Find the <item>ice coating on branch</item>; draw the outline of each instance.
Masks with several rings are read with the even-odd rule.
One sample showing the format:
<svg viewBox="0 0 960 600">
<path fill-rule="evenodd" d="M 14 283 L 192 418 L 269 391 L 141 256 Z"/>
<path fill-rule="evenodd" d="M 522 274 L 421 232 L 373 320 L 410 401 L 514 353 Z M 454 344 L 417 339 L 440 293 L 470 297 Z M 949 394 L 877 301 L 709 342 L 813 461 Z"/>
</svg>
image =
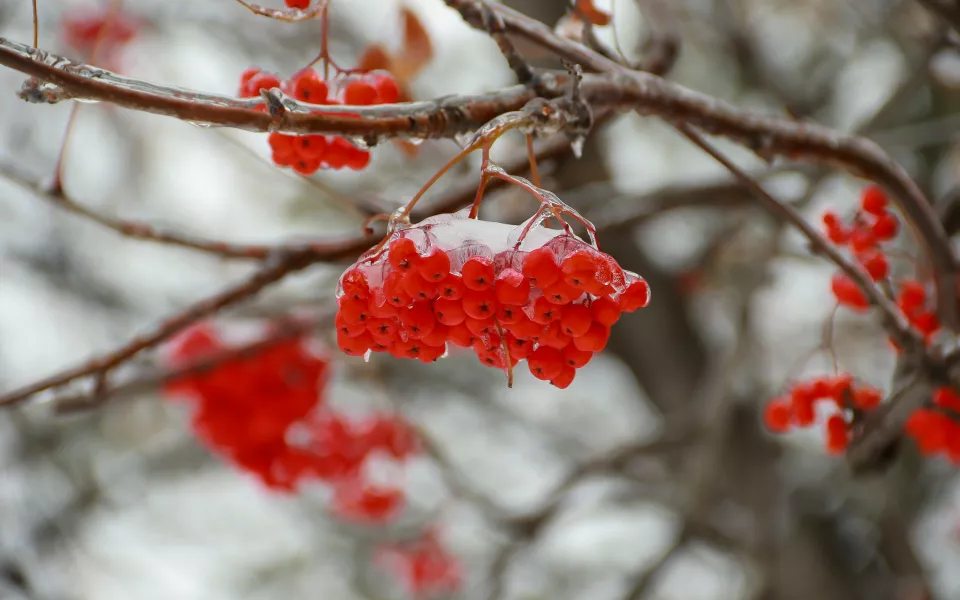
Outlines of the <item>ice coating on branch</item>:
<svg viewBox="0 0 960 600">
<path fill-rule="evenodd" d="M 368 358 L 372 352 L 388 352 L 394 356 L 432 362 L 447 355 L 449 344 L 473 350 L 482 363 L 511 372 L 518 361 L 526 359 L 533 375 L 564 389 L 572 382 L 577 369 L 587 364 L 595 352 L 604 349 L 612 326 L 623 312 L 631 312 L 649 304 L 650 294 L 646 283 L 639 275 L 623 270 L 615 259 L 567 231 L 545 228 L 540 217 L 518 226 L 467 218 L 464 213 L 441 215 L 393 232 L 375 252 L 364 256 L 343 274 L 337 288 L 338 311 L 336 322 L 338 345 L 345 354 Z"/>
</svg>

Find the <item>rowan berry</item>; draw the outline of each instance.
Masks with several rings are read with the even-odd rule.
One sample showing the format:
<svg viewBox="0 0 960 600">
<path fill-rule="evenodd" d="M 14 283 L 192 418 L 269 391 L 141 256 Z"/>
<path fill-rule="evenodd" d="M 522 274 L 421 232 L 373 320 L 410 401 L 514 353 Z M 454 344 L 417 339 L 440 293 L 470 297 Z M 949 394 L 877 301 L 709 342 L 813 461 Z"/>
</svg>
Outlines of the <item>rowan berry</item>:
<svg viewBox="0 0 960 600">
<path fill-rule="evenodd" d="M 554 377 L 550 380 L 551 384 L 560 389 L 566 389 L 573 381 L 576 375 L 576 369 L 567 365 L 563 365 L 559 374 Z"/>
<path fill-rule="evenodd" d="M 869 302 L 866 296 L 859 286 L 848 277 L 841 273 L 835 273 L 831 281 L 831 287 L 834 295 L 840 305 L 850 308 L 858 312 L 863 312 L 869 308 Z"/>
<path fill-rule="evenodd" d="M 432 282 L 440 282 L 450 274 L 451 268 L 450 260 L 445 251 L 435 247 L 429 254 L 422 256 L 417 267 L 419 274 L 425 279 Z"/>
<path fill-rule="evenodd" d="M 388 104 L 395 103 L 399 99 L 400 93 L 399 87 L 396 81 L 392 75 L 388 73 L 376 73 L 372 75 L 372 82 L 377 91 L 377 104 Z"/>
<path fill-rule="evenodd" d="M 527 317 L 526 316 L 520 306 L 513 306 L 501 303 L 497 308 L 496 321 L 502 325 L 508 326 L 516 324 Z"/>
<path fill-rule="evenodd" d="M 888 200 L 884 191 L 879 186 L 871 185 L 864 188 L 861 194 L 861 205 L 864 212 L 877 216 L 883 216 L 886 212 L 886 208 L 888 204 Z"/>
<path fill-rule="evenodd" d="M 830 416 L 826 423 L 826 439 L 828 452 L 835 454 L 840 454 L 846 449 L 849 443 L 849 435 L 848 426 L 842 415 L 835 414 Z"/>
<path fill-rule="evenodd" d="M 559 305 L 567 305 L 583 295 L 583 289 L 565 281 L 567 280 L 560 280 L 543 290 L 543 298 L 551 303 Z"/>
<path fill-rule="evenodd" d="M 309 8 L 311 0 L 285 0 L 285 5 L 289 8 L 303 10 Z"/>
<path fill-rule="evenodd" d="M 491 260 L 483 256 L 473 256 L 464 263 L 461 269 L 461 274 L 463 283 L 467 289 L 471 290 L 480 291 L 488 289 L 494 284 L 495 276 L 493 265 Z"/>
<path fill-rule="evenodd" d="M 335 324 L 337 331 L 348 337 L 356 337 L 367 331 L 368 325 L 362 322 L 348 323 L 344 320 L 343 316 L 338 312 L 335 318 Z"/>
<path fill-rule="evenodd" d="M 462 303 L 458 300 L 449 300 L 445 298 L 438 298 L 434 303 L 433 307 L 436 318 L 440 323 L 451 327 L 458 325 L 464 321 L 467 316 Z"/>
<path fill-rule="evenodd" d="M 881 390 L 867 386 L 862 386 L 852 389 L 852 397 L 854 406 L 863 410 L 872 410 L 881 404 L 883 396 Z"/>
<path fill-rule="evenodd" d="M 849 241 L 851 232 L 846 228 L 841 219 L 836 213 L 828 211 L 822 217 L 828 239 L 835 244 L 845 244 Z"/>
<path fill-rule="evenodd" d="M 941 387 L 934 390 L 933 398 L 934 403 L 938 406 L 953 411 L 960 412 L 960 395 L 951 388 L 947 387 Z"/>
<path fill-rule="evenodd" d="M 497 299 L 500 304 L 517 305 L 517 306 L 525 304 L 529 298 L 531 287 L 530 282 L 519 272 L 510 268 L 506 268 L 497 275 L 494 287 Z"/>
<path fill-rule="evenodd" d="M 321 78 L 319 73 L 311 67 L 300 71 L 293 76 L 289 82 L 290 93 L 298 100 L 314 104 L 323 104 L 327 103 L 329 90 L 326 82 Z"/>
<path fill-rule="evenodd" d="M 366 328 L 371 334 L 375 342 L 383 344 L 387 344 L 395 339 L 399 331 L 396 319 L 390 318 L 373 318 L 367 323 Z"/>
<path fill-rule="evenodd" d="M 585 366 L 592 358 L 594 354 L 593 352 L 579 350 L 575 345 L 571 344 L 562 349 L 562 354 L 564 361 L 567 365 L 576 369 Z"/>
<path fill-rule="evenodd" d="M 343 92 L 344 104 L 348 105 L 359 106 L 372 105 L 376 103 L 378 98 L 378 91 L 374 86 L 361 79 L 349 82 L 345 87 Z"/>
<path fill-rule="evenodd" d="M 345 323 L 352 324 L 363 323 L 372 316 L 369 313 L 369 304 L 364 300 L 355 300 L 344 296 L 339 302 L 339 314 Z"/>
<path fill-rule="evenodd" d="M 592 300 L 590 307 L 592 320 L 609 327 L 613 325 L 619 320 L 621 313 L 620 304 L 606 296 L 602 296 Z"/>
<path fill-rule="evenodd" d="M 410 307 L 401 310 L 399 316 L 405 332 L 412 339 L 419 339 L 430 333 L 437 321 L 432 308 L 429 302 L 417 302 Z"/>
<path fill-rule="evenodd" d="M 545 297 L 541 296 L 534 303 L 532 308 L 533 310 L 530 316 L 531 320 L 542 325 L 546 325 L 561 318 L 562 313 L 562 309 L 559 305 L 552 303 Z"/>
<path fill-rule="evenodd" d="M 536 338 L 539 345 L 553 348 L 561 350 L 570 345 L 572 338 L 564 332 L 560 322 L 554 321 L 543 330 Z"/>
<path fill-rule="evenodd" d="M 528 357 L 530 353 L 534 350 L 534 344 L 531 340 L 517 338 L 515 335 L 508 333 L 506 336 L 507 344 L 510 355 L 512 359 L 522 360 Z"/>
<path fill-rule="evenodd" d="M 524 316 L 516 323 L 510 326 L 510 332 L 520 339 L 532 340 L 540 335 L 545 328 L 545 325 Z"/>
<path fill-rule="evenodd" d="M 352 356 L 362 356 L 371 348 L 374 343 L 373 339 L 369 332 L 365 331 L 357 336 L 349 337 L 338 331 L 337 338 L 338 347 L 346 354 Z"/>
<path fill-rule="evenodd" d="M 593 322 L 586 333 L 581 336 L 573 338 L 573 342 L 577 349 L 582 351 L 599 352 L 605 347 L 610 335 L 610 329 L 598 323 Z"/>
<path fill-rule="evenodd" d="M 463 309 L 469 317 L 481 320 L 490 320 L 496 315 L 498 307 L 495 293 L 491 289 L 486 289 L 482 291 L 468 290 L 462 300 Z"/>
<path fill-rule="evenodd" d="M 431 300 L 437 298 L 439 294 L 439 290 L 434 282 L 424 279 L 419 273 L 409 269 L 404 275 L 402 281 L 403 289 L 410 297 L 416 301 L 422 301 Z"/>
<path fill-rule="evenodd" d="M 623 312 L 633 312 L 648 305 L 650 300 L 650 290 L 648 285 L 644 279 L 638 277 L 629 284 L 620 297 L 620 307 Z"/>
<path fill-rule="evenodd" d="M 400 271 L 406 271 L 419 265 L 420 257 L 415 243 L 411 238 L 402 237 L 394 240 L 390 243 L 388 253 L 388 259 L 392 267 Z"/>
<path fill-rule="evenodd" d="M 874 249 L 879 241 L 871 229 L 855 228 L 851 234 L 849 243 L 852 251 L 856 253 L 862 253 Z"/>
<path fill-rule="evenodd" d="M 398 270 L 390 273 L 383 282 L 383 291 L 387 302 L 397 308 L 403 308 L 408 306 L 412 302 L 412 297 L 407 293 L 403 284 L 404 274 L 402 270 Z"/>
<path fill-rule="evenodd" d="M 449 338 L 450 327 L 440 322 L 436 322 L 431 331 L 422 338 L 423 342 L 429 346 L 444 347 L 446 342 Z"/>
<path fill-rule="evenodd" d="M 911 324 L 922 334 L 927 338 L 931 337 L 940 330 L 941 326 L 939 318 L 936 313 L 927 311 L 915 315 L 910 318 Z"/>
<path fill-rule="evenodd" d="M 479 319 L 467 316 L 464 322 L 467 328 L 472 334 L 478 338 L 482 338 L 486 336 L 490 336 L 496 333 L 496 328 L 494 323 L 487 319 Z M 473 343 L 477 343 L 476 339 Z"/>
<path fill-rule="evenodd" d="M 460 347 L 467 348 L 472 347 L 477 337 L 470 331 L 465 322 L 461 322 L 461 323 L 451 326 L 449 332 L 449 340 L 456 345 Z"/>
<path fill-rule="evenodd" d="M 589 330 L 593 320 L 591 310 L 587 306 L 580 304 L 573 304 L 564 308 L 560 322 L 563 332 L 572 337 L 578 337 L 583 335 Z"/>
<path fill-rule="evenodd" d="M 769 402 L 765 407 L 763 413 L 763 419 L 766 426 L 771 432 L 782 433 L 788 431 L 790 428 L 792 417 L 792 410 L 790 402 L 786 399 L 781 398 Z"/>
<path fill-rule="evenodd" d="M 460 276 L 456 274 L 452 274 L 443 279 L 438 285 L 439 297 L 449 300 L 458 300 L 462 298 L 466 289 Z"/>
<path fill-rule="evenodd" d="M 341 289 L 346 296 L 356 300 L 368 299 L 370 293 L 369 284 L 365 274 L 361 271 L 357 269 L 353 269 L 344 274 L 341 280 L 340 285 Z"/>
<path fill-rule="evenodd" d="M 536 378 L 547 381 L 559 376 L 564 366 L 563 357 L 558 349 L 542 346 L 536 349 L 528 356 L 527 360 L 530 371 Z"/>
<path fill-rule="evenodd" d="M 886 278 L 889 273 L 889 263 L 885 255 L 880 252 L 873 251 L 862 255 L 859 259 L 864 268 L 868 273 L 873 281 L 880 281 Z"/>
<path fill-rule="evenodd" d="M 902 282 L 898 297 L 898 304 L 900 308 L 906 315 L 910 316 L 923 309 L 927 301 L 926 292 L 924 285 L 917 281 L 910 280 Z"/>
<path fill-rule="evenodd" d="M 560 280 L 563 274 L 560 268 L 557 264 L 555 255 L 551 249 L 542 247 L 530 252 L 524 257 L 521 270 L 523 275 L 527 277 L 533 285 L 541 289 L 545 289 Z"/>
<path fill-rule="evenodd" d="M 878 217 L 871 229 L 872 236 L 879 241 L 889 241 L 896 237 L 899 231 L 899 221 L 896 216 L 891 213 L 887 212 Z"/>
</svg>

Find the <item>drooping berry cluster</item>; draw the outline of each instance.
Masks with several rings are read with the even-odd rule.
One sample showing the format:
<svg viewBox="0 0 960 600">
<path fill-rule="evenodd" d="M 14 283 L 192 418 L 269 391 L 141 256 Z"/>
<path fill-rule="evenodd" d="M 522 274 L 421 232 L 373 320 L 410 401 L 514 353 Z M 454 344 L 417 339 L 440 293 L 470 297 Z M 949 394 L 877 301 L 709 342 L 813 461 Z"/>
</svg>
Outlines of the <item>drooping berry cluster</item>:
<svg viewBox="0 0 960 600">
<path fill-rule="evenodd" d="M 375 71 L 364 75 L 338 78 L 335 91 L 313 68 L 302 69 L 287 80 L 282 80 L 274 74 L 265 72 L 253 66 L 242 73 L 239 97 L 258 97 L 261 91 L 277 88 L 300 101 L 321 105 L 339 105 L 362 106 L 397 102 L 399 89 L 393 77 L 387 71 Z M 295 135 L 271 133 L 268 138 L 272 153 L 272 161 L 279 166 L 291 168 L 303 175 L 310 175 L 322 168 L 338 170 L 345 168 L 362 171 L 370 162 L 370 153 L 355 146 L 342 137 L 321 135 Z M 260 110 L 266 110 L 265 105 L 260 105 Z"/>
<path fill-rule="evenodd" d="M 197 436 L 210 448 L 272 489 L 291 492 L 306 480 L 320 481 L 334 488 L 333 511 L 346 519 L 377 523 L 385 521 L 398 513 L 404 505 L 403 491 L 397 487 L 370 484 L 365 478 L 364 469 L 369 457 L 378 454 L 403 462 L 418 451 L 418 443 L 410 427 L 396 415 L 373 415 L 355 423 L 324 404 L 324 389 L 328 374 L 328 361 L 311 353 L 300 339 L 279 342 L 250 356 L 238 355 L 218 362 L 214 368 L 181 377 L 168 383 L 165 389 L 168 394 L 191 399 L 195 405 L 192 424 Z M 229 349 L 211 327 L 203 326 L 189 330 L 171 344 L 168 361 L 173 368 L 180 368 L 214 356 L 229 355 Z"/>
<path fill-rule="evenodd" d="M 865 188 L 861 194 L 861 208 L 847 225 L 835 212 L 824 213 L 823 221 L 828 239 L 835 244 L 848 247 L 859 263 L 875 282 L 889 280 L 890 272 L 889 261 L 882 245 L 893 240 L 900 230 L 899 218 L 888 209 L 889 201 L 882 189 L 872 185 Z M 907 319 L 928 341 L 940 330 L 940 322 L 935 312 L 927 308 L 926 290 L 921 282 L 906 280 L 897 284 L 897 303 Z M 858 312 L 869 310 L 869 303 L 865 294 L 848 276 L 838 272 L 832 278 L 831 285 L 833 293 L 840 305 Z"/>
<path fill-rule="evenodd" d="M 772 432 L 783 433 L 795 428 L 811 427 L 816 421 L 816 406 L 821 403 L 827 403 L 838 411 L 827 418 L 826 425 L 827 450 L 832 453 L 843 453 L 849 442 L 849 429 L 854 411 L 868 411 L 878 407 L 884 397 L 882 391 L 874 387 L 855 383 L 852 375 L 845 373 L 834 376 L 823 376 L 795 384 L 787 394 L 768 403 L 764 412 L 764 422 Z"/>
<path fill-rule="evenodd" d="M 434 597 L 455 592 L 462 584 L 461 564 L 448 553 L 442 545 L 436 528 L 429 528 L 422 533 L 419 539 L 402 543 L 384 544 L 377 549 L 375 561 L 395 576 L 403 585 L 407 594 L 413 597 Z"/>
<path fill-rule="evenodd" d="M 348 355 L 362 356 L 369 352 L 390 352 L 393 356 L 431 362 L 447 354 L 447 344 L 472 349 L 483 364 L 506 370 L 525 358 L 533 375 L 563 389 L 573 381 L 577 369 L 587 364 L 607 343 L 611 327 L 623 312 L 633 312 L 649 303 L 649 287 L 640 276 L 623 270 L 614 259 L 569 233 L 539 227 L 531 229 L 521 243 L 517 242 L 518 227 L 443 214 L 393 234 L 379 253 L 362 259 L 343 274 L 338 287 L 337 341 L 340 349 Z"/>
</svg>

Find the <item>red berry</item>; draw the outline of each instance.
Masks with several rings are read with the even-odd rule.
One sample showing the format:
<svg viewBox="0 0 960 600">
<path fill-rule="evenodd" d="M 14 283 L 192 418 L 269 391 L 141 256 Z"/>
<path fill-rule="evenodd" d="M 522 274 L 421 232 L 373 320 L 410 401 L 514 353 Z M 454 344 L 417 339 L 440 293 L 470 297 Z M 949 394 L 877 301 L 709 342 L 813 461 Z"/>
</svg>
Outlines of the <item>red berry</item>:
<svg viewBox="0 0 960 600">
<path fill-rule="evenodd" d="M 863 189 L 861 196 L 861 205 L 864 212 L 877 216 L 885 215 L 888 200 L 884 191 L 879 186 L 871 185 Z"/>
<path fill-rule="evenodd" d="M 482 320 L 491 319 L 495 316 L 498 308 L 495 293 L 491 290 L 487 289 L 482 291 L 468 290 L 462 300 L 463 309 L 469 317 Z"/>
<path fill-rule="evenodd" d="M 894 239 L 899 231 L 899 221 L 897 217 L 891 213 L 887 212 L 878 217 L 872 227 L 872 234 L 875 239 L 881 241 L 886 241 Z"/>
<path fill-rule="evenodd" d="M 879 406 L 882 401 L 883 395 L 879 389 L 868 386 L 862 386 L 852 390 L 853 405 L 863 410 L 871 410 Z"/>
<path fill-rule="evenodd" d="M 871 229 L 857 228 L 852 233 L 850 237 L 850 246 L 854 253 L 863 253 L 876 247 L 878 240 Z"/>
<path fill-rule="evenodd" d="M 516 305 L 522 305 L 526 303 L 529 297 L 531 288 L 530 283 L 521 273 L 513 269 L 508 268 L 503 270 L 496 278 L 494 287 L 497 299 L 501 304 Z"/>
<path fill-rule="evenodd" d="M 378 98 L 378 92 L 376 88 L 368 82 L 361 80 L 355 80 L 346 85 L 343 96 L 345 105 L 359 106 L 372 105 L 376 103 Z"/>
<path fill-rule="evenodd" d="M 348 337 L 356 337 L 362 334 L 368 330 L 367 324 L 363 322 L 348 323 L 343 317 L 341 313 L 338 312 L 335 318 L 335 325 L 338 333 Z"/>
<path fill-rule="evenodd" d="M 412 298 L 406 291 L 403 284 L 404 275 L 403 271 L 398 270 L 388 274 L 383 284 L 383 291 L 387 303 L 397 308 L 404 308 L 410 305 Z"/>
<path fill-rule="evenodd" d="M 563 274 L 558 265 L 554 254 L 549 248 L 541 247 L 531 252 L 524 257 L 522 265 L 522 274 L 527 277 L 534 286 L 544 289 L 560 280 Z"/>
<path fill-rule="evenodd" d="M 292 164 L 293 169 L 298 173 L 305 176 L 313 175 L 321 166 L 321 159 L 302 156 Z"/>
<path fill-rule="evenodd" d="M 373 84 L 377 91 L 377 103 L 382 104 L 390 104 L 395 102 L 399 99 L 400 91 L 398 85 L 393 76 L 388 73 L 378 73 L 373 76 Z"/>
<path fill-rule="evenodd" d="M 922 309 L 926 303 L 926 291 L 924 285 L 917 281 L 911 280 L 907 280 L 902 283 L 898 299 L 898 304 L 902 311 L 909 316 Z"/>
<path fill-rule="evenodd" d="M 861 263 L 865 269 L 874 281 L 885 280 L 889 273 L 889 263 L 885 255 L 879 252 L 870 252 L 860 258 Z"/>
<path fill-rule="evenodd" d="M 374 341 L 369 332 L 364 332 L 360 335 L 353 337 L 349 337 L 338 331 L 337 336 L 337 344 L 341 351 L 350 356 L 362 356 L 373 346 Z"/>
<path fill-rule="evenodd" d="M 910 319 L 914 327 L 922 334 L 928 338 L 932 336 L 938 331 L 940 330 L 941 325 L 937 314 L 933 312 L 921 312 Z"/>
<path fill-rule="evenodd" d="M 842 273 L 836 273 L 831 280 L 832 291 L 838 302 L 841 306 L 845 306 L 859 312 L 863 312 L 869 308 L 869 303 L 864 293 L 855 282 Z"/>
<path fill-rule="evenodd" d="M 328 147 L 327 137 L 320 135 L 305 135 L 303 136 L 295 136 L 293 140 L 293 146 L 302 158 L 307 159 L 321 161 L 327 153 Z"/>
<path fill-rule="evenodd" d="M 424 279 L 434 282 L 438 282 L 449 276 L 451 267 L 450 260 L 444 251 L 438 248 L 434 248 L 430 253 L 422 257 L 417 267 L 418 272 Z"/>
<path fill-rule="evenodd" d="M 299 72 L 292 77 L 289 83 L 292 95 L 298 100 L 314 104 L 326 104 L 329 92 L 327 83 L 323 80 L 318 72 L 311 68 L 307 68 Z"/>
<path fill-rule="evenodd" d="M 394 341 L 398 331 L 398 322 L 394 319 L 374 318 L 367 322 L 367 329 L 371 334 L 374 340 L 379 343 L 384 344 Z"/>
<path fill-rule="evenodd" d="M 848 426 L 842 415 L 835 414 L 829 417 L 826 423 L 826 440 L 828 452 L 835 454 L 840 454 L 846 449 L 849 443 L 849 437 Z"/>
<path fill-rule="evenodd" d="M 408 309 L 400 311 L 400 321 L 409 337 L 413 339 L 419 339 L 425 336 L 431 332 L 434 325 L 437 321 L 432 308 L 428 302 L 417 302 Z"/>
<path fill-rule="evenodd" d="M 531 318 L 533 321 L 542 325 L 546 325 L 561 318 L 562 312 L 560 306 L 554 304 L 550 302 L 544 297 L 540 297 L 533 303 L 533 314 Z"/>
<path fill-rule="evenodd" d="M 439 293 L 436 284 L 423 278 L 415 270 L 411 269 L 405 272 L 402 279 L 404 291 L 412 298 L 417 301 L 431 300 L 438 297 Z"/>
<path fill-rule="evenodd" d="M 621 295 L 619 300 L 622 312 L 633 312 L 648 305 L 650 300 L 650 292 L 649 287 L 644 279 L 637 277 L 627 288 Z"/>
<path fill-rule="evenodd" d="M 576 373 L 575 369 L 564 364 L 559 374 L 554 377 L 550 380 L 554 386 L 560 389 L 566 389 L 571 384 L 575 377 Z"/>
<path fill-rule="evenodd" d="M 444 346 L 449 337 L 450 327 L 441 322 L 437 322 L 429 333 L 421 338 L 424 343 L 430 346 L 435 346 L 437 347 Z"/>
<path fill-rule="evenodd" d="M 289 8 L 295 9 L 304 10 L 308 8 L 311 0 L 285 0 L 285 5 Z"/>
<path fill-rule="evenodd" d="M 619 320 L 621 313 L 620 304 L 606 296 L 601 296 L 592 301 L 590 307 L 592 319 L 601 324 L 609 327 L 615 324 Z"/>
<path fill-rule="evenodd" d="M 782 433 L 788 431 L 790 427 L 792 416 L 792 410 L 789 402 L 785 399 L 777 399 L 768 403 L 765 407 L 763 413 L 763 419 L 766 426 L 771 432 Z"/>
<path fill-rule="evenodd" d="M 402 237 L 394 239 L 389 245 L 388 259 L 393 268 L 403 271 L 410 269 L 419 265 L 420 258 L 415 242 L 409 238 Z"/>
<path fill-rule="evenodd" d="M 280 88 L 282 84 L 280 80 L 276 75 L 269 73 L 262 72 L 249 79 L 244 90 L 241 90 L 241 97 L 254 97 L 259 96 L 262 90 L 269 90 L 275 88 Z"/>
<path fill-rule="evenodd" d="M 449 300 L 445 298 L 438 298 L 434 303 L 433 307 L 437 320 L 441 323 L 448 326 L 455 326 L 463 322 L 466 316 L 462 303 L 458 300 Z"/>
<path fill-rule="evenodd" d="M 560 322 L 563 332 L 572 337 L 578 337 L 584 335 L 590 328 L 593 322 L 591 310 L 583 304 L 574 304 L 564 308 Z"/>
<path fill-rule="evenodd" d="M 565 365 L 561 354 L 559 350 L 553 348 L 541 346 L 529 355 L 527 359 L 528 365 L 531 372 L 536 378 L 543 380 L 548 381 L 559 375 Z"/>
<path fill-rule="evenodd" d="M 463 321 L 462 323 L 450 327 L 449 334 L 449 340 L 454 344 L 460 347 L 467 348 L 471 347 L 476 339 L 476 337 L 469 329 Z"/>
<path fill-rule="evenodd" d="M 527 318 L 519 306 L 506 305 L 501 303 L 498 307 L 496 315 L 497 322 L 507 326 L 515 324 Z"/>
<path fill-rule="evenodd" d="M 450 300 L 457 300 L 462 298 L 466 289 L 459 274 L 450 274 L 438 284 L 439 297 Z"/>
<path fill-rule="evenodd" d="M 598 323 L 593 322 L 585 334 L 579 337 L 574 338 L 573 342 L 577 349 L 584 351 L 597 352 L 601 351 L 605 347 L 610 335 L 610 329 Z"/>
<path fill-rule="evenodd" d="M 462 281 L 466 287 L 471 290 L 480 291 L 485 290 L 493 285 L 495 279 L 495 275 L 492 261 L 488 258 L 481 256 L 474 256 L 465 262 L 461 270 Z"/>
<path fill-rule="evenodd" d="M 933 394 L 933 400 L 936 405 L 956 412 L 960 412 L 960 395 L 951 388 L 947 387 L 940 387 L 935 390 Z"/>
<path fill-rule="evenodd" d="M 580 368 L 589 363 L 593 356 L 593 352 L 579 350 L 572 344 L 562 349 L 562 355 L 566 364 L 571 367 L 576 368 Z"/>
<path fill-rule="evenodd" d="M 582 296 L 584 292 L 582 288 L 567 282 L 566 280 L 560 280 L 543 290 L 543 298 L 554 304 L 561 305 L 568 304 Z"/>
</svg>

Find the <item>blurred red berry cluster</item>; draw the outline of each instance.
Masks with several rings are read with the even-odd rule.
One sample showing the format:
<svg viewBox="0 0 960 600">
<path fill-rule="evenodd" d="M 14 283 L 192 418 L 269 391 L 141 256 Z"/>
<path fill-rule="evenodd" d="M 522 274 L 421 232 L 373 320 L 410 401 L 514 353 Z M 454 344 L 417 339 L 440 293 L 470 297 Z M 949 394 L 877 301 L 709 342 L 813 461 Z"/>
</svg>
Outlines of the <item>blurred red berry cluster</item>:
<svg viewBox="0 0 960 600">
<path fill-rule="evenodd" d="M 398 517 L 406 504 L 402 487 L 371 482 L 364 471 L 374 456 L 402 463 L 421 451 L 414 431 L 401 417 L 391 414 L 373 414 L 358 420 L 350 420 L 323 402 L 329 367 L 326 360 L 309 351 L 301 339 L 282 340 L 254 353 L 233 353 L 214 328 L 204 324 L 185 331 L 167 347 L 168 366 L 190 373 L 168 382 L 164 391 L 171 397 L 189 399 L 195 406 L 192 425 L 199 439 L 212 450 L 259 479 L 269 489 L 292 493 L 306 480 L 320 481 L 332 488 L 331 512 L 346 521 L 380 526 Z M 435 530 L 429 528 L 421 539 L 412 543 L 383 545 L 376 557 L 416 598 L 454 590 L 460 585 L 460 565 L 441 545 Z"/>
<path fill-rule="evenodd" d="M 304 480 L 318 480 L 334 489 L 333 511 L 346 518 L 357 521 L 382 522 L 397 514 L 404 505 L 402 489 L 369 484 L 365 479 L 364 468 L 370 455 L 381 454 L 403 462 L 418 450 L 416 438 L 410 427 L 398 416 L 376 414 L 354 423 L 324 403 L 324 392 L 329 370 L 327 361 L 309 351 L 300 339 L 280 341 L 248 356 L 236 355 L 217 362 L 215 367 L 170 381 L 164 389 L 169 395 L 191 399 L 195 406 L 192 423 L 195 432 L 203 443 L 241 469 L 255 476 L 269 488 L 293 492 Z M 230 349 L 211 326 L 201 326 L 189 330 L 170 344 L 167 363 L 174 368 L 180 368 L 216 356 L 229 356 Z"/>
<path fill-rule="evenodd" d="M 285 0 L 285 5 L 287 8 L 303 10 L 308 9 L 311 3 L 311 0 Z"/>
<path fill-rule="evenodd" d="M 114 69 L 118 53 L 129 44 L 143 27 L 143 23 L 122 11 L 105 9 L 96 11 L 85 10 L 65 14 L 60 23 L 62 39 L 69 48 L 81 54 L 88 60 L 96 46 L 98 49 L 98 62 L 108 68 Z"/>
<path fill-rule="evenodd" d="M 960 464 L 960 396 L 950 388 L 943 387 L 935 390 L 932 396 L 932 405 L 914 412 L 906 423 L 905 432 L 914 439 L 920 452 L 927 456 L 943 455 L 955 464 Z"/>
<path fill-rule="evenodd" d="M 348 355 L 362 356 L 369 352 L 390 352 L 393 356 L 431 362 L 445 355 L 448 343 L 473 350 L 482 363 L 501 369 L 511 368 L 525 358 L 533 376 L 565 389 L 573 380 L 577 369 L 587 364 L 607 343 L 611 327 L 623 312 L 632 312 L 648 304 L 650 291 L 642 277 L 623 270 L 611 256 L 603 253 L 569 233 L 534 227 L 520 244 L 513 238 L 519 227 L 442 214 L 394 234 L 377 254 L 362 259 L 343 274 L 338 291 L 337 338 L 340 349 Z"/>
<path fill-rule="evenodd" d="M 836 376 L 821 376 L 795 384 L 785 396 L 773 400 L 766 405 L 764 413 L 764 422 L 771 431 L 778 433 L 784 433 L 794 428 L 803 428 L 813 426 L 816 421 L 816 409 L 818 404 L 825 403 L 838 411 L 826 420 L 826 435 L 828 451 L 835 454 L 842 453 L 849 443 L 849 428 L 855 411 L 867 411 L 875 409 L 882 402 L 883 394 L 881 390 L 867 385 L 857 384 L 849 373 L 843 373 Z"/>
<path fill-rule="evenodd" d="M 362 106 L 394 103 L 398 99 L 399 89 L 393 77 L 387 71 L 377 71 L 358 76 L 341 77 L 336 80 L 336 91 L 332 94 L 330 82 L 325 81 L 317 71 L 312 68 L 302 69 L 286 81 L 273 74 L 252 66 L 241 74 L 239 97 L 258 97 L 261 91 L 277 88 L 300 101 L 320 105 L 339 105 Z M 355 146 L 342 137 L 321 135 L 295 135 L 271 133 L 268 138 L 272 153 L 272 161 L 279 166 L 291 168 L 303 175 L 310 175 L 322 168 L 363 170 L 370 162 L 370 153 Z M 259 109 L 267 110 L 263 104 Z"/>
<path fill-rule="evenodd" d="M 386 544 L 379 547 L 375 557 L 376 562 L 388 571 L 403 584 L 406 593 L 413 597 L 432 597 L 454 592 L 461 586 L 462 577 L 460 564 L 455 558 L 449 555 L 441 543 L 438 532 L 433 528 L 425 530 L 420 538 L 402 543 Z"/>
<path fill-rule="evenodd" d="M 873 185 L 865 187 L 861 195 L 861 207 L 848 225 L 835 212 L 824 213 L 823 221 L 828 239 L 835 244 L 848 247 L 859 263 L 874 281 L 887 281 L 890 276 L 889 260 L 882 246 L 896 237 L 900 228 L 899 218 L 888 209 L 889 202 L 882 188 Z M 927 299 L 924 285 L 918 281 L 904 280 L 897 285 L 897 304 L 913 327 L 929 341 L 940 329 L 940 322 L 936 314 L 927 307 Z M 865 294 L 850 278 L 840 272 L 833 276 L 831 284 L 833 293 L 840 305 L 862 313 L 870 308 Z"/>
</svg>

